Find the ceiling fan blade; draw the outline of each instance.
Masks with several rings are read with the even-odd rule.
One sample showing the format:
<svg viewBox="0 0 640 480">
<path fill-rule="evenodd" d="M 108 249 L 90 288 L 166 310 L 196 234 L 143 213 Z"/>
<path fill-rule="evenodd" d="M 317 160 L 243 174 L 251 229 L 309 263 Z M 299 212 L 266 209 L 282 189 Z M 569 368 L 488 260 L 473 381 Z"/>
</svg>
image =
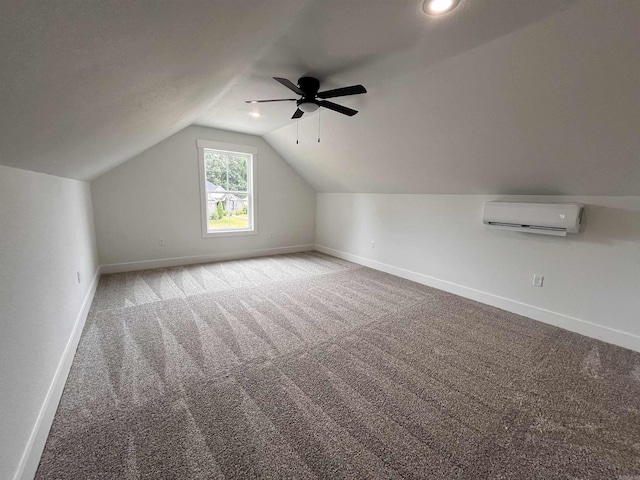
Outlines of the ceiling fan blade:
<svg viewBox="0 0 640 480">
<path fill-rule="evenodd" d="M 359 94 L 367 93 L 367 91 L 363 85 L 354 85 L 352 86 L 346 87 L 320 92 L 317 95 L 318 98 L 330 98 L 344 96 Z"/>
<path fill-rule="evenodd" d="M 303 96 L 306 94 L 300 88 L 289 80 L 284 78 L 274 77 L 273 76 L 274 79 L 283 85 L 299 95 Z"/>
<path fill-rule="evenodd" d="M 245 103 L 251 103 L 249 104 L 260 103 L 274 102 L 291 101 L 295 101 L 298 99 L 272 99 L 270 100 L 257 100 L 245 101 Z"/>
<path fill-rule="evenodd" d="M 352 116 L 358 113 L 358 111 L 352 109 L 329 101 L 320 101 L 317 103 L 321 106 L 349 116 Z"/>
<path fill-rule="evenodd" d="M 304 112 L 298 108 L 291 118 L 293 119 L 297 119 L 303 116 Z"/>
</svg>

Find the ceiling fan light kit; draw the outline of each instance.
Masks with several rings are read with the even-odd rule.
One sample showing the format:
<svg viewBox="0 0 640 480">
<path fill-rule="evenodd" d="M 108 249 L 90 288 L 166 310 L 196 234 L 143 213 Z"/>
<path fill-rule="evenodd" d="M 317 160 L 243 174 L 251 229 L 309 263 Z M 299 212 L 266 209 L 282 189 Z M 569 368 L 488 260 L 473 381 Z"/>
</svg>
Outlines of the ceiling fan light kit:
<svg viewBox="0 0 640 480">
<path fill-rule="evenodd" d="M 317 111 L 321 106 L 348 116 L 352 116 L 359 113 L 355 110 L 327 100 L 325 99 L 367 93 L 365 87 L 361 85 L 356 85 L 319 92 L 320 83 L 319 80 L 313 77 L 301 77 L 298 81 L 297 85 L 287 79 L 278 77 L 272 77 L 277 81 L 301 97 L 297 99 L 293 98 L 265 100 L 249 100 L 245 103 L 261 103 L 291 101 L 296 101 L 297 108 L 291 119 L 298 119 L 306 113 L 311 113 Z"/>
<path fill-rule="evenodd" d="M 302 112 L 307 113 L 312 113 L 318 110 L 319 109 L 319 105 L 317 103 L 309 101 L 305 101 L 298 104 L 298 107 Z"/>
</svg>

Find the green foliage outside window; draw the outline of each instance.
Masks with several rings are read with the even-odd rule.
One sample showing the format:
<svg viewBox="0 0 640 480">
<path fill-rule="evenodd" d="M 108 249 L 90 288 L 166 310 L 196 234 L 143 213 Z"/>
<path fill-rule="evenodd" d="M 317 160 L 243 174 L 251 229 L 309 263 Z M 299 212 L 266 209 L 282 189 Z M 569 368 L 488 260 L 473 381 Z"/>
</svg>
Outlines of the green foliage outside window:
<svg viewBox="0 0 640 480">
<path fill-rule="evenodd" d="M 247 171 L 248 155 L 230 154 L 218 152 L 205 151 L 205 162 L 207 180 L 217 186 L 221 186 L 223 190 L 241 192 L 247 191 Z"/>
</svg>

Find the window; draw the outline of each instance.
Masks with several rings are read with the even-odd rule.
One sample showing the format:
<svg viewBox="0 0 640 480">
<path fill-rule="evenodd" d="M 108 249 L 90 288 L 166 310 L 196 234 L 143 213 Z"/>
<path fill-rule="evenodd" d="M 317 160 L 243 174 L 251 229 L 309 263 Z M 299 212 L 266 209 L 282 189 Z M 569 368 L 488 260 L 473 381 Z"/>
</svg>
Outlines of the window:
<svg viewBox="0 0 640 480">
<path fill-rule="evenodd" d="M 253 147 L 198 140 L 197 144 L 199 153 L 202 226 L 203 237 L 255 234 L 256 230 L 255 187 L 254 183 L 255 163 L 257 155 L 257 149 Z"/>
</svg>

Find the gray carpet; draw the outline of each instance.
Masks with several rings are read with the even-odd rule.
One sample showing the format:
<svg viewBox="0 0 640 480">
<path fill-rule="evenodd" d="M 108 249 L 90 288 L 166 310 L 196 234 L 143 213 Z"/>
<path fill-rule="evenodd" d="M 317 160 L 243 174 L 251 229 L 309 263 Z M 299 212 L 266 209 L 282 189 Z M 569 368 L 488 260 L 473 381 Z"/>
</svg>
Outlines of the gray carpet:
<svg viewBox="0 0 640 480">
<path fill-rule="evenodd" d="M 437 290 L 318 253 L 305 253 L 102 276 L 36 478 L 174 478 L 519 478 L 640 479 L 640 354 L 593 340 Z"/>
</svg>

